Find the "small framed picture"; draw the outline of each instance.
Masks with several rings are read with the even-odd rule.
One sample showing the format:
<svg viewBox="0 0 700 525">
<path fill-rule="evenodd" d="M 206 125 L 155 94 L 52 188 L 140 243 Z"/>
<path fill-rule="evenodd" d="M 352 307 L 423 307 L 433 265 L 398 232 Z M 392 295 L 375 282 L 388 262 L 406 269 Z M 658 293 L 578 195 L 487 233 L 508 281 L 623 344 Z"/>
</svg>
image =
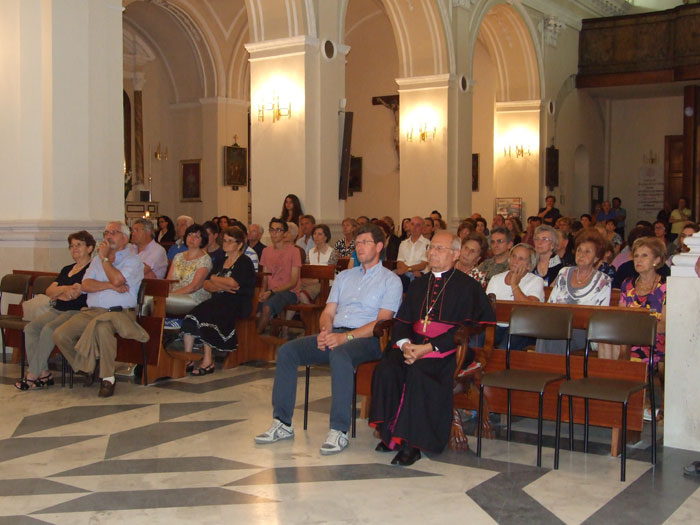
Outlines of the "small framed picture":
<svg viewBox="0 0 700 525">
<path fill-rule="evenodd" d="M 191 160 L 184 160 L 180 161 L 180 198 L 181 202 L 201 202 L 201 159 L 193 159 Z"/>
<path fill-rule="evenodd" d="M 248 181 L 247 172 L 247 148 L 243 148 L 238 146 L 224 146 L 224 184 L 228 186 L 246 186 Z"/>
<path fill-rule="evenodd" d="M 521 216 L 522 210 L 522 198 L 516 197 L 510 198 L 495 198 L 495 210 L 496 214 L 502 215 L 504 218 L 515 217 L 522 220 Z"/>
</svg>

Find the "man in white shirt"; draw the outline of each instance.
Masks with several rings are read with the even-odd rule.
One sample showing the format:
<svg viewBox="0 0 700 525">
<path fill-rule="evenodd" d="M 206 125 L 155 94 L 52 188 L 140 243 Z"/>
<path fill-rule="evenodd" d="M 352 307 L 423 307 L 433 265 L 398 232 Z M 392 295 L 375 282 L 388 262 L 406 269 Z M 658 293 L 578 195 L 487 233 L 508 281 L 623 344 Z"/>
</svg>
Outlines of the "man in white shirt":
<svg viewBox="0 0 700 525">
<path fill-rule="evenodd" d="M 130 248 L 132 252 L 138 255 L 144 265 L 144 278 L 159 279 L 164 279 L 166 272 L 168 263 L 166 251 L 162 246 L 155 242 L 154 237 L 153 224 L 149 221 L 145 219 L 139 219 L 133 222 Z"/>
<path fill-rule="evenodd" d="M 410 226 L 411 236 L 400 243 L 397 259 L 397 263 L 396 274 L 400 276 L 403 286 L 404 292 L 407 290 L 408 286 L 416 277 L 420 277 L 427 267 L 427 251 L 430 241 L 422 236 L 424 224 L 423 217 L 416 216 L 411 219 Z"/>
</svg>

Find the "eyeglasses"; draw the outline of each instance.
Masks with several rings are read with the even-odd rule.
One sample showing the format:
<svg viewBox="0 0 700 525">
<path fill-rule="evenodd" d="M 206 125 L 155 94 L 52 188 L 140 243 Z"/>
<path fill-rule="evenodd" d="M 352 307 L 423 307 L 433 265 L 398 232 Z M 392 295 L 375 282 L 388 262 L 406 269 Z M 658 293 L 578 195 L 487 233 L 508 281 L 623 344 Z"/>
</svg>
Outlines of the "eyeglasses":
<svg viewBox="0 0 700 525">
<path fill-rule="evenodd" d="M 491 239 L 491 244 L 503 244 L 507 242 L 506 239 Z"/>
<path fill-rule="evenodd" d="M 440 254 L 442 254 L 446 251 L 451 250 L 453 248 L 444 246 L 434 245 L 430 244 L 432 245 L 429 245 L 428 250 L 431 250 L 436 251 Z"/>
<path fill-rule="evenodd" d="M 105 236 L 105 237 L 114 235 L 122 233 L 122 231 L 120 230 L 106 230 L 103 232 L 103 236 Z"/>
<path fill-rule="evenodd" d="M 553 242 L 552 239 L 551 239 L 547 237 L 534 237 L 534 241 L 536 242 L 540 241 L 545 242 Z"/>
<path fill-rule="evenodd" d="M 357 246 L 366 246 L 371 244 L 375 244 L 375 241 L 371 240 L 363 240 L 361 241 L 356 241 L 355 244 Z"/>
<path fill-rule="evenodd" d="M 283 232 L 285 231 L 281 228 L 270 228 L 269 230 L 272 234 L 272 232 L 279 233 Z"/>
</svg>

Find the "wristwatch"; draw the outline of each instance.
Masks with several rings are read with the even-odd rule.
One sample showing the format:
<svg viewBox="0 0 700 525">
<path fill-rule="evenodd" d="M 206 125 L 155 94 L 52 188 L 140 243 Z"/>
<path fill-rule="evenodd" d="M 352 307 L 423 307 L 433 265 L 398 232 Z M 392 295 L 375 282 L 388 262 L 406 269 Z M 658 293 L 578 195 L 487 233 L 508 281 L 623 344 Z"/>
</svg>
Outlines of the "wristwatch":
<svg viewBox="0 0 700 525">
<path fill-rule="evenodd" d="M 346 336 L 348 341 L 352 341 L 354 339 L 354 335 L 350 332 L 346 332 Z"/>
<path fill-rule="evenodd" d="M 105 257 L 101 260 L 104 262 L 109 262 L 109 257 Z"/>
</svg>

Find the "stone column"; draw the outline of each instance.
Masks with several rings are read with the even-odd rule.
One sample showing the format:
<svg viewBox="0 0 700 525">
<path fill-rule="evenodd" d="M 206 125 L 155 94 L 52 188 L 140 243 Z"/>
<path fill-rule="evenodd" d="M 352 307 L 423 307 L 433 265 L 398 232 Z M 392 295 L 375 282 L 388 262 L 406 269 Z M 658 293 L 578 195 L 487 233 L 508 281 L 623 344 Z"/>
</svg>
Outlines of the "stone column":
<svg viewBox="0 0 700 525">
<path fill-rule="evenodd" d="M 304 211 L 325 222 L 339 222 L 345 205 L 338 199 L 339 177 L 339 103 L 344 94 L 344 55 L 339 53 L 331 59 L 320 57 L 320 40 L 305 36 L 301 36 L 245 45 L 250 54 L 251 100 L 251 135 L 252 211 L 253 221 L 266 225 L 271 217 L 279 215 L 285 194 L 294 193 L 301 199 Z M 282 108 L 282 114 L 278 120 L 271 109 L 258 111 L 265 105 L 278 101 Z"/>
<path fill-rule="evenodd" d="M 416 215 L 427 216 L 433 208 L 439 210 L 449 222 L 454 222 L 469 211 L 471 204 L 471 124 L 465 125 L 458 124 L 457 113 L 461 102 L 464 113 L 470 115 L 470 96 L 466 88 L 458 93 L 456 79 L 448 75 L 428 76 L 398 79 L 400 102 L 400 217 L 407 217 Z"/>
<path fill-rule="evenodd" d="M 107 220 L 123 218 L 122 15 L 121 0 L 54 2 L 28 2 L 21 0 L 4 0 L 0 5 L 0 45 L 5 79 L 0 85 L 4 124 L 0 132 L 0 155 L 4 165 L 0 175 L 3 189 L 0 199 L 0 248 L 3 254 L 0 270 L 3 274 L 15 268 L 56 270 L 71 260 L 67 250 L 66 234 L 79 229 L 102 231 Z"/>
</svg>

